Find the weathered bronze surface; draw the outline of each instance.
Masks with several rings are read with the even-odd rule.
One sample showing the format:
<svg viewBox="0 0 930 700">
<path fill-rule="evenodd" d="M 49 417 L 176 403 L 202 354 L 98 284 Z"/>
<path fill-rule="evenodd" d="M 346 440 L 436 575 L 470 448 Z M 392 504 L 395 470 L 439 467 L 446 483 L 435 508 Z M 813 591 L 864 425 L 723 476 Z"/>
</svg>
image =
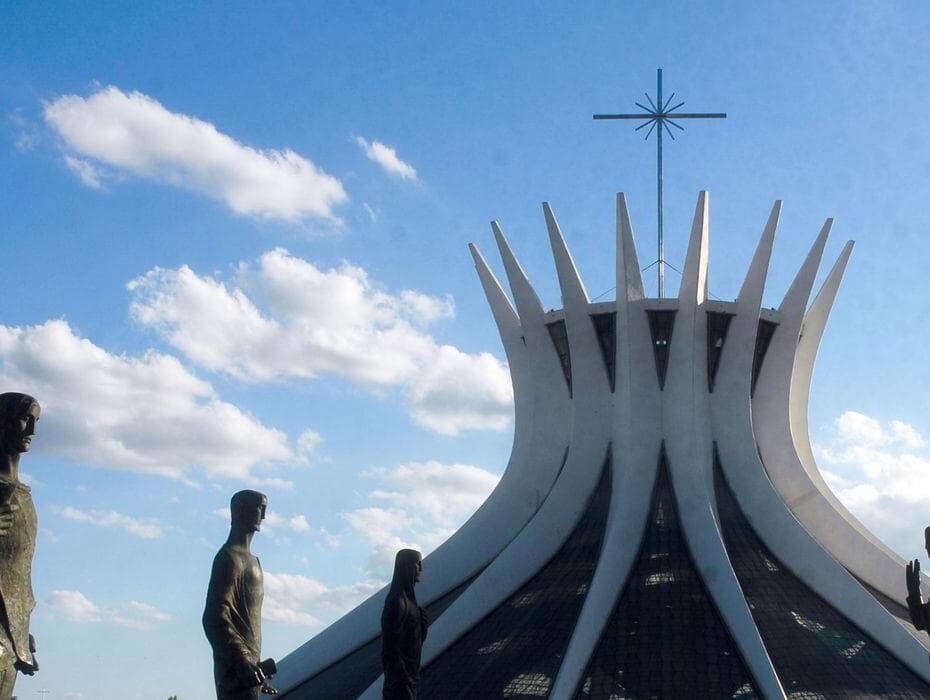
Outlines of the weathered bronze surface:
<svg viewBox="0 0 930 700">
<path fill-rule="evenodd" d="M 24 394 L 10 392 L 0 394 L 0 700 L 10 700 L 17 673 L 33 674 L 40 668 L 35 656 L 35 642 L 29 631 L 30 616 L 35 604 L 31 582 L 31 569 L 37 533 L 37 519 L 30 488 L 19 480 L 20 455 L 30 449 L 40 411 L 39 403 L 32 397 Z"/>
</svg>

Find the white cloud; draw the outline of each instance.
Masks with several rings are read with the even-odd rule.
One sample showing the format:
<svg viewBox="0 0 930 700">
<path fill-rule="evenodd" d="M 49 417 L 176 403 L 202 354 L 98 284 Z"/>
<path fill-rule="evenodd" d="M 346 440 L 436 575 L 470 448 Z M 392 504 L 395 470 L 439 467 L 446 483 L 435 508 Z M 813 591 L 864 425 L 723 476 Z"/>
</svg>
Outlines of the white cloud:
<svg viewBox="0 0 930 700">
<path fill-rule="evenodd" d="M 256 265 L 240 263 L 235 282 L 226 283 L 212 276 L 200 276 L 186 266 L 171 270 L 156 268 L 127 284 L 134 297 L 130 311 L 137 321 L 158 331 L 170 344 L 200 366 L 248 381 L 276 381 L 314 378 L 326 374 L 340 375 L 372 390 L 393 386 L 402 388 L 414 420 L 424 427 L 449 435 L 472 429 L 504 430 L 512 417 L 512 388 L 506 366 L 489 353 L 467 354 L 452 346 L 440 344 L 422 327 L 455 313 L 451 297 L 437 298 L 407 289 L 395 295 L 378 288 L 363 269 L 346 263 L 335 269 L 324 270 L 279 248 L 263 254 Z"/>
<path fill-rule="evenodd" d="M 264 572 L 264 591 L 265 595 L 262 613 L 264 618 L 271 621 L 317 628 L 343 614 L 377 591 L 384 585 L 383 581 L 369 580 L 345 586 L 329 587 L 318 580 L 301 575 Z"/>
<path fill-rule="evenodd" d="M 82 623 L 98 622 L 103 618 L 100 608 L 79 591 L 63 590 L 52 590 L 48 597 L 47 602 L 56 618 L 67 622 Z"/>
<path fill-rule="evenodd" d="M 7 387 L 25 387 L 42 403 L 42 414 L 34 449 L 51 452 L 77 463 L 188 480 L 201 470 L 211 476 L 244 479 L 254 478 L 253 471 L 286 461 L 297 461 L 283 432 L 267 427 L 232 404 L 222 401 L 209 383 L 189 372 L 176 358 L 149 350 L 141 356 L 114 355 L 75 334 L 66 322 L 55 319 L 38 326 L 19 327 L 0 326 L 0 383 Z"/>
<path fill-rule="evenodd" d="M 71 520 L 103 527 L 118 527 L 130 534 L 145 539 L 157 539 L 163 537 L 163 529 L 157 520 L 149 518 L 144 519 L 136 518 L 113 511 L 103 511 L 97 510 L 83 511 L 69 506 L 62 508 L 54 509 L 58 514 Z"/>
<path fill-rule="evenodd" d="M 55 617 L 60 620 L 79 624 L 98 623 L 105 621 L 142 631 L 147 631 L 171 619 L 170 615 L 149 604 L 133 600 L 116 608 L 104 609 L 87 598 L 82 592 L 74 590 L 53 590 L 45 601 Z"/>
<path fill-rule="evenodd" d="M 371 549 L 367 566 L 369 575 L 375 578 L 390 578 L 397 549 L 408 547 L 419 550 L 425 556 L 455 532 L 484 501 L 499 481 L 499 477 L 476 466 L 461 464 L 448 465 L 433 461 L 401 465 L 393 469 L 371 469 L 362 475 L 381 482 L 381 486 L 369 493 L 369 499 L 376 504 L 342 514 L 353 530 L 367 541 Z"/>
<path fill-rule="evenodd" d="M 260 150 L 240 143 L 217 129 L 213 124 L 194 117 L 169 111 L 157 101 L 139 92 L 126 93 L 110 85 L 85 98 L 75 95 L 62 96 L 47 105 L 44 112 L 45 120 L 74 152 L 125 173 L 148 178 L 198 192 L 223 202 L 237 214 L 291 221 L 313 216 L 336 221 L 333 209 L 348 199 L 341 182 L 292 150 Z M 82 181 L 89 184 L 79 169 Z"/>
<path fill-rule="evenodd" d="M 886 425 L 871 417 L 849 410 L 836 419 L 833 431 L 819 444 L 814 447 L 815 455 L 826 481 L 837 496 L 857 517 L 890 546 L 907 558 L 921 553 L 924 529 L 930 513 L 930 456 L 924 454 L 925 440 L 916 428 L 902 421 L 891 421 Z"/>
<path fill-rule="evenodd" d="M 426 325 L 436 320 L 453 318 L 455 314 L 455 306 L 451 295 L 447 295 L 443 298 L 434 297 L 411 290 L 403 290 L 399 296 L 400 308 L 408 317 L 421 324 Z"/>
<path fill-rule="evenodd" d="M 388 502 L 393 506 L 421 514 L 428 514 L 433 521 L 447 527 L 455 527 L 482 504 L 497 484 L 500 477 L 476 466 L 465 464 L 444 464 L 432 460 L 421 463 L 410 463 L 399 466 L 391 470 L 375 469 L 365 472 L 362 476 L 382 480 L 388 488 L 372 490 L 370 497 L 375 500 Z"/>
<path fill-rule="evenodd" d="M 509 374 L 501 362 L 488 353 L 467 354 L 450 345 L 442 345 L 435 348 L 428 362 L 423 363 L 419 376 L 408 384 L 407 395 L 414 420 L 421 425 L 442 434 L 455 435 L 464 430 L 504 430 L 511 421 L 512 389 Z"/>
<path fill-rule="evenodd" d="M 887 439 L 879 422 L 872 418 L 854 411 L 847 411 L 835 420 L 835 424 L 838 435 L 842 440 L 858 443 L 877 444 Z"/>
<path fill-rule="evenodd" d="M 362 137 L 356 137 L 356 141 L 363 150 L 368 158 L 382 167 L 386 171 L 403 179 L 417 180 L 417 173 L 413 166 L 405 162 L 398 157 L 395 149 L 376 140 L 371 142 Z"/>
</svg>

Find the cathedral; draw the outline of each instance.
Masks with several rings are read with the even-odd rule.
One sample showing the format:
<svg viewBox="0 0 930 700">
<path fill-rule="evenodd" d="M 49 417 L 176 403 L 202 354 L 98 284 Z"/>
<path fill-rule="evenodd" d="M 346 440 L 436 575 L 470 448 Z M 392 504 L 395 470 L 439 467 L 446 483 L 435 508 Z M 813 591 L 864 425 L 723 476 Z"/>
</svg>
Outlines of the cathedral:
<svg viewBox="0 0 930 700">
<path fill-rule="evenodd" d="M 698 196 L 678 298 L 646 298 L 625 197 L 618 194 L 616 226 L 616 301 L 591 302 L 551 207 L 542 205 L 561 290 L 562 309 L 545 311 L 498 224 L 492 224 L 510 288 L 509 297 L 475 246 L 469 246 L 509 363 L 514 391 L 515 427 L 511 457 L 499 484 L 479 510 L 426 560 L 417 595 L 432 620 L 422 657 L 420 698 L 737 699 L 930 698 L 927 640 L 907 618 L 904 562 L 861 524 L 832 494 L 815 464 L 808 433 L 807 404 L 816 354 L 852 248 L 848 242 L 815 296 L 811 295 L 832 221 L 826 221 L 777 310 L 760 306 L 782 203 L 775 202 L 735 302 L 708 299 L 709 196 Z M 386 591 L 381 590 L 282 660 L 276 684 L 286 700 L 381 698 L 380 617 Z"/>
</svg>

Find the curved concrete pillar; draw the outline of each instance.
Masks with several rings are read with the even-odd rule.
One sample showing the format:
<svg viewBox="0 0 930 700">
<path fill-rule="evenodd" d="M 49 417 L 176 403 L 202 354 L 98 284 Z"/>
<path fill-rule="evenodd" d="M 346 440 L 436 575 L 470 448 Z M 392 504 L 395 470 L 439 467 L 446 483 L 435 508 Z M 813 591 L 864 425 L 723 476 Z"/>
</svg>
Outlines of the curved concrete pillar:
<svg viewBox="0 0 930 700">
<path fill-rule="evenodd" d="M 668 375 L 662 398 L 664 434 L 670 474 L 683 532 L 694 564 L 719 612 L 761 695 L 769 700 L 785 697 L 746 602 L 722 540 L 713 503 L 713 443 L 707 387 L 706 340 L 706 311 L 709 241 L 709 205 L 707 193 L 701 192 L 696 210 L 678 300 L 678 308 L 670 351 Z"/>
<path fill-rule="evenodd" d="M 550 698 L 569 698 L 573 696 L 583 676 L 589 659 L 595 650 L 637 557 L 649 515 L 661 441 L 660 399 L 655 373 L 650 330 L 644 307 L 644 292 L 631 226 L 624 196 L 620 193 L 617 198 L 616 267 L 617 311 L 615 327 L 616 348 L 612 459 L 613 471 L 611 502 L 601 555 Z"/>
<path fill-rule="evenodd" d="M 930 670 L 926 662 L 926 650 L 817 542 L 795 517 L 775 488 L 756 451 L 750 449 L 754 425 L 763 460 L 767 457 L 762 447 L 768 419 L 744 411 L 743 404 L 721 394 L 715 397 L 715 419 L 719 424 L 732 426 L 743 434 L 722 436 L 719 442 L 721 464 L 728 484 L 750 524 L 760 539 L 783 565 L 832 606 L 861 628 L 868 631 L 872 638 L 925 680 L 930 680 Z M 801 322 L 831 222 L 828 220 L 791 287 L 782 306 L 781 321 L 764 360 L 762 371 L 769 367 L 769 382 L 775 371 L 792 366 Z M 744 342 L 731 343 L 727 341 L 719 372 L 726 372 L 735 365 L 732 356 L 738 356 L 742 347 L 755 347 Z M 756 326 L 748 320 L 739 321 L 739 312 L 732 322 L 743 329 Z M 769 474 L 783 470 L 781 462 L 768 466 Z M 756 395 L 764 384 L 761 373 Z M 781 450 L 793 452 L 793 443 Z M 753 402 L 753 410 L 761 404 Z"/>
</svg>

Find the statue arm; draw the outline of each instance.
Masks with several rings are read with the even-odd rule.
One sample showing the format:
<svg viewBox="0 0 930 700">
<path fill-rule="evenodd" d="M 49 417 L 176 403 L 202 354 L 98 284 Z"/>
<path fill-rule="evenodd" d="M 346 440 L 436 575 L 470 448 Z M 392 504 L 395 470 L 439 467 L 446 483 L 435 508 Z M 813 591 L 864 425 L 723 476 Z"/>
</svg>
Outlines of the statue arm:
<svg viewBox="0 0 930 700">
<path fill-rule="evenodd" d="M 930 603 L 923 602 L 919 597 L 915 599 L 911 596 L 908 596 L 907 603 L 910 616 L 915 628 L 919 630 L 928 630 L 928 616 Z"/>
</svg>

